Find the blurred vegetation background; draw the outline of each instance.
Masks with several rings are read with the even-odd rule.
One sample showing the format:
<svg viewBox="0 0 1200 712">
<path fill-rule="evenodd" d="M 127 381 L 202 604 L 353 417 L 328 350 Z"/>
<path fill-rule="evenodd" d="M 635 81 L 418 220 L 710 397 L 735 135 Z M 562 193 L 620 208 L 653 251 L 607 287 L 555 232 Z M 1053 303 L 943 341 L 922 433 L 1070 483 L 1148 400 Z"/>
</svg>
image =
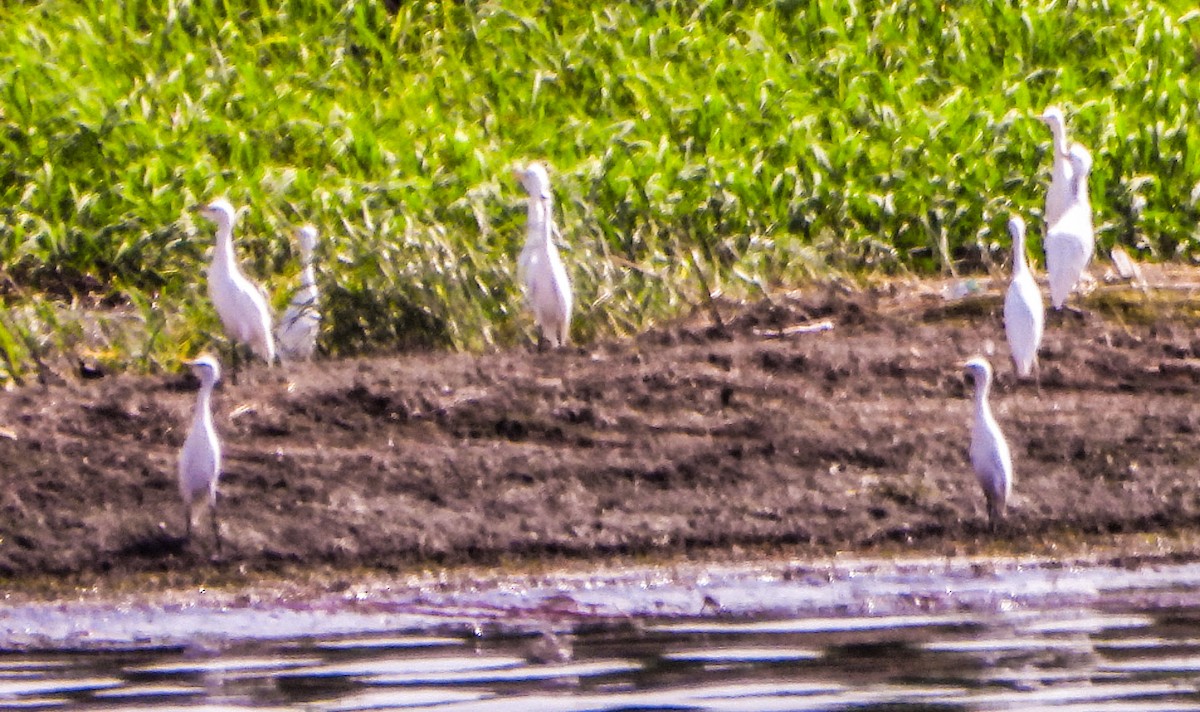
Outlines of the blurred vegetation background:
<svg viewBox="0 0 1200 712">
<path fill-rule="evenodd" d="M 1096 160 L 1091 183 L 1101 253 L 1118 242 L 1142 259 L 1195 261 L 1200 252 L 1200 12 L 1191 3 L 1130 0 L 933 2 L 929 0 L 591 3 L 576 0 L 386 3 L 377 1 L 49 0 L 0 7 L 0 297 L 0 378 L 20 382 L 49 364 L 85 359 L 113 368 L 160 369 L 219 341 L 221 334 L 202 282 L 213 230 L 185 208 L 222 194 L 245 209 L 235 235 L 244 269 L 264 284 L 281 310 L 297 280 L 293 227 L 311 221 L 322 231 L 318 270 L 326 304 L 321 350 L 335 356 L 392 348 L 484 349 L 530 338 L 513 269 L 524 231 L 524 196 L 510 169 L 535 158 L 550 165 L 568 267 L 577 289 L 576 342 L 635 332 L 702 302 L 701 279 L 728 297 L 748 297 L 834 274 L 977 271 L 1005 260 L 1007 214 L 1020 211 L 1031 224 L 1031 252 L 1040 261 L 1040 216 L 1049 169 L 1050 133 L 1034 116 L 1051 102 L 1064 108 L 1071 136 L 1091 147 Z"/>
</svg>

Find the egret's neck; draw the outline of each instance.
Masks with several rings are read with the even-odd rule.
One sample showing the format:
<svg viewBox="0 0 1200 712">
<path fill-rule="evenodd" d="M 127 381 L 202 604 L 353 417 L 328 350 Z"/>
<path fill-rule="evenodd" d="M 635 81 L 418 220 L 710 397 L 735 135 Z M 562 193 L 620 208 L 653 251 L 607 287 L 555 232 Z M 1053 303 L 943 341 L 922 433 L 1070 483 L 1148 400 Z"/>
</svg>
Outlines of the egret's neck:
<svg viewBox="0 0 1200 712">
<path fill-rule="evenodd" d="M 1089 200 L 1087 182 L 1087 173 L 1079 170 L 1075 169 L 1071 178 L 1071 194 L 1076 202 L 1086 202 Z"/>
<path fill-rule="evenodd" d="M 1013 241 L 1013 269 L 1014 275 L 1028 271 L 1028 266 L 1025 251 L 1025 244 L 1023 236 L 1016 236 Z"/>
<path fill-rule="evenodd" d="M 300 282 L 302 287 L 307 289 L 315 287 L 315 271 L 313 263 L 313 255 L 311 251 L 305 250 L 301 256 L 301 261 L 302 267 L 300 277 Z"/>
<path fill-rule="evenodd" d="M 1066 128 L 1063 122 L 1055 120 L 1049 123 L 1052 133 L 1054 150 L 1057 155 L 1064 156 L 1068 155 L 1069 149 L 1066 132 Z"/>
<path fill-rule="evenodd" d="M 991 381 L 990 377 L 981 377 L 976 379 L 975 390 L 975 403 L 977 415 L 983 417 L 989 413 L 988 398 L 991 386 Z"/>
<path fill-rule="evenodd" d="M 233 227 L 231 223 L 222 223 L 218 225 L 216 233 L 216 242 L 213 255 L 213 265 L 227 269 L 231 268 L 235 263 L 235 258 L 232 233 Z"/>
<path fill-rule="evenodd" d="M 551 199 L 547 197 L 541 198 L 530 197 L 528 208 L 528 227 L 527 240 L 529 244 L 543 246 L 551 244 L 551 233 L 552 225 L 551 218 L 552 208 Z"/>
<path fill-rule="evenodd" d="M 215 383 L 211 379 L 202 380 L 195 408 L 193 422 L 195 426 L 204 426 L 211 427 L 212 423 L 212 411 L 211 406 L 212 394 Z"/>
</svg>

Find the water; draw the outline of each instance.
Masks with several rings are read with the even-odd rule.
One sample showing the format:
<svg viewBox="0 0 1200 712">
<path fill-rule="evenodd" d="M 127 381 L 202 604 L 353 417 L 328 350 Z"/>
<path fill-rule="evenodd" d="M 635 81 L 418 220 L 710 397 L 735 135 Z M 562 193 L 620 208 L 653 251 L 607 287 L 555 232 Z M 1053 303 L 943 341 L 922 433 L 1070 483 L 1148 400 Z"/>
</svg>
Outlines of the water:
<svg viewBox="0 0 1200 712">
<path fill-rule="evenodd" d="M 371 582 L 323 596 L 204 594 L 121 602 L 25 603 L 0 612 L 0 708 L 191 709 L 619 710 L 1200 710 L 1200 564 L 1066 567 L 1042 562 L 929 562 L 650 569 L 571 575 L 409 583 Z"/>
</svg>

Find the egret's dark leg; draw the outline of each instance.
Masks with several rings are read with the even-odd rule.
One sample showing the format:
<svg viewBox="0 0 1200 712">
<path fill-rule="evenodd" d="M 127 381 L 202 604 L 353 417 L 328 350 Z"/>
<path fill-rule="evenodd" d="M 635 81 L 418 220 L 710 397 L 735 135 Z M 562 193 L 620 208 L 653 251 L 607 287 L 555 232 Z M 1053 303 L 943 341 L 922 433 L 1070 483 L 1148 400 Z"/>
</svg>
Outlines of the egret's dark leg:
<svg viewBox="0 0 1200 712">
<path fill-rule="evenodd" d="M 255 366 L 258 362 L 259 358 L 253 348 L 248 344 L 242 345 L 242 365 L 253 382 L 252 373 Z"/>
<path fill-rule="evenodd" d="M 556 342 L 555 348 L 559 349 L 567 347 L 568 343 L 567 325 L 561 322 L 555 324 L 553 332 L 555 336 Z"/>
<path fill-rule="evenodd" d="M 222 545 L 219 528 L 217 503 L 214 496 L 210 503 L 212 531 L 214 540 L 215 550 L 218 556 L 222 553 Z"/>
<path fill-rule="evenodd" d="M 239 352 L 240 346 L 236 341 L 232 341 L 230 352 L 230 382 L 236 386 L 238 383 L 238 375 L 241 361 Z"/>
<path fill-rule="evenodd" d="M 185 521 L 185 541 L 191 542 L 192 532 L 192 512 L 191 503 L 185 501 L 183 505 L 183 510 Z"/>
</svg>

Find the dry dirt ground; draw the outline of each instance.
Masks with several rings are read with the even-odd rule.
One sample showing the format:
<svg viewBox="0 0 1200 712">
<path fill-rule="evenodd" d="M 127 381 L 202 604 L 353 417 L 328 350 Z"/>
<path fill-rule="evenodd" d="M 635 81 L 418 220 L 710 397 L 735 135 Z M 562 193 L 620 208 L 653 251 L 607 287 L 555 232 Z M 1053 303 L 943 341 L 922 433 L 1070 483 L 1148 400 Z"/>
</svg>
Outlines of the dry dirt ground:
<svg viewBox="0 0 1200 712">
<path fill-rule="evenodd" d="M 254 574 L 300 567 L 394 571 L 414 567 L 620 557 L 652 557 L 771 549 L 793 555 L 907 549 L 941 554 L 1039 539 L 1194 532 L 1200 522 L 1200 343 L 1190 291 L 1100 291 L 1090 296 L 1085 317 L 1050 318 L 1042 351 L 1041 388 L 1012 382 L 998 293 L 948 302 L 929 282 L 863 290 L 817 287 L 748 305 L 723 304 L 726 330 L 712 328 L 707 312 L 630 340 L 586 345 L 553 353 L 517 350 L 477 355 L 425 353 L 314 363 L 287 371 L 259 366 L 218 387 L 214 403 L 227 454 L 220 499 L 225 548 L 215 564 L 207 536 L 186 543 L 174 471 L 197 387 L 190 375 L 122 376 L 16 390 L 0 397 L 0 573 L 12 584 L 39 578 L 181 571 L 201 565 Z M 992 403 L 1016 459 L 1016 506 L 994 544 L 986 526 L 982 496 L 968 465 L 969 387 L 960 370 L 964 359 L 989 350 L 1001 376 Z M 779 329 L 827 318 L 830 331 L 779 336 Z"/>
</svg>

